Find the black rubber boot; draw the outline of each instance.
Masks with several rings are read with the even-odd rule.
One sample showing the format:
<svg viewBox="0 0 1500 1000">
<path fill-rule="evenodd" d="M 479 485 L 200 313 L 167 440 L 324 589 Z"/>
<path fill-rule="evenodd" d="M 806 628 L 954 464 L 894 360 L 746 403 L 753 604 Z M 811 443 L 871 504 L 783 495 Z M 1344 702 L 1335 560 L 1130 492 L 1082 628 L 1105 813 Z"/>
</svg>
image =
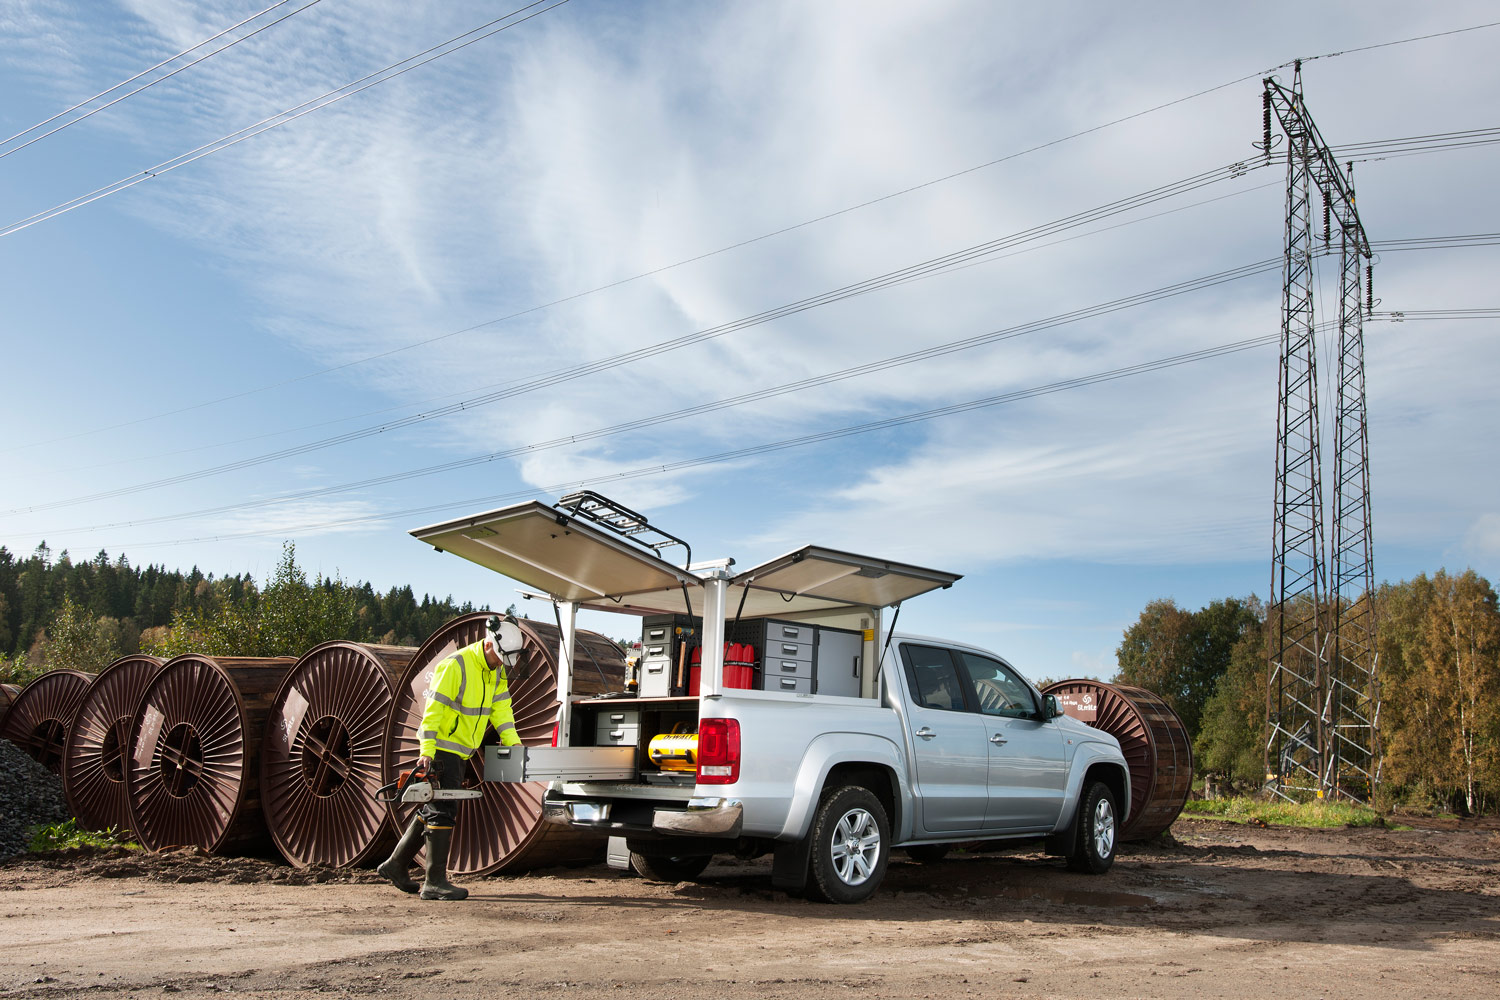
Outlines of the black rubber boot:
<svg viewBox="0 0 1500 1000">
<path fill-rule="evenodd" d="M 389 858 L 377 866 L 377 872 L 403 892 L 416 893 L 420 891 L 421 885 L 409 876 L 409 868 L 417 852 L 421 847 L 426 826 L 420 816 L 414 816 L 410 822 Z"/>
<path fill-rule="evenodd" d="M 426 836 L 426 875 L 420 894 L 423 900 L 462 900 L 469 896 L 468 890 L 448 883 L 446 874 L 448 854 L 452 835 L 452 828 L 427 829 Z"/>
</svg>

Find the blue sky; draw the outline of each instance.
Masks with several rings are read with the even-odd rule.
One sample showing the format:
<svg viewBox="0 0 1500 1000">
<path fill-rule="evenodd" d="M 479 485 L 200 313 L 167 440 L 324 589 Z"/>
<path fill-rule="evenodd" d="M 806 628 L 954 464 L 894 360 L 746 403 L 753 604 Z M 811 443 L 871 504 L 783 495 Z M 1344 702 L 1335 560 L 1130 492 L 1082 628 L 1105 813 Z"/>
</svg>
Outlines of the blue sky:
<svg viewBox="0 0 1500 1000">
<path fill-rule="evenodd" d="M 216 45 L 296 11 L 284 21 L 29 147 L 0 144 L 0 510 L 0 543 L 22 554 L 37 546 L 265 577 L 288 537 L 313 569 L 501 606 L 515 586 L 410 539 L 408 529 L 489 506 L 477 499 L 591 484 L 693 542 L 695 555 L 754 563 L 810 541 L 965 573 L 957 588 L 910 604 L 901 625 L 993 647 L 1034 677 L 1111 673 L 1120 633 L 1154 596 L 1188 605 L 1268 590 L 1276 357 L 1269 347 L 812 446 L 651 475 L 608 477 L 1076 378 L 1276 332 L 1280 278 L 1275 272 L 704 415 L 400 481 L 296 499 L 290 495 L 555 440 L 1009 328 L 1280 255 L 1283 169 L 1267 166 L 948 270 L 529 392 L 274 461 L 263 456 L 442 407 L 838 289 L 1243 160 L 1256 163 L 1262 70 L 1308 55 L 1304 79 L 1310 109 L 1333 144 L 1490 127 L 1500 81 L 1495 27 L 1353 53 L 1349 50 L 1493 21 L 1490 4 L 1024 5 L 981 3 L 568 3 L 346 100 L 67 213 L 12 232 L 6 226 L 184 154 L 512 11 L 508 4 L 318 0 L 228 2 L 19 0 L 0 9 L 0 136 L 18 132 L 254 14 Z M 1500 514 L 1489 442 L 1497 423 L 1494 321 L 1370 323 L 1368 353 L 1377 579 L 1466 566 L 1496 575 Z M 1374 240 L 1498 231 L 1492 146 L 1357 164 L 1361 214 Z M 1492 308 L 1495 247 L 1388 253 L 1375 267 L 1379 310 Z M 186 482 L 84 502 L 77 499 L 180 475 Z M 1319 308 L 1328 317 L 1337 291 L 1331 267 L 1320 276 Z M 435 513 L 377 516 L 444 503 Z"/>
</svg>

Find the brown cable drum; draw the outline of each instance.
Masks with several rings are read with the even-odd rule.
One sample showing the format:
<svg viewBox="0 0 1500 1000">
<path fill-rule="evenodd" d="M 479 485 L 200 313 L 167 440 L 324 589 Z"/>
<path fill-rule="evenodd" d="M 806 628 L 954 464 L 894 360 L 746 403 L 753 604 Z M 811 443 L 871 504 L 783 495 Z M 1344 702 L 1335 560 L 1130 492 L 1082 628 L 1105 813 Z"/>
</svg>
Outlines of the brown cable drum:
<svg viewBox="0 0 1500 1000">
<path fill-rule="evenodd" d="M 128 828 L 131 823 L 125 781 L 125 759 L 132 724 L 143 693 L 165 661 L 152 655 L 136 654 L 119 658 L 102 670 L 83 698 L 66 742 L 62 770 L 68 805 L 78 823 L 90 829 Z"/>
<path fill-rule="evenodd" d="M 21 690 L 20 685 L 4 683 L 0 685 L 0 729 L 3 729 L 5 718 L 11 705 Z"/>
<path fill-rule="evenodd" d="M 602 849 L 604 837 L 541 821 L 541 801 L 546 785 L 484 782 L 482 751 L 469 760 L 466 786 L 481 788 L 482 798 L 462 802 L 450 851 L 449 868 L 457 874 L 475 875 L 524 870 L 592 858 Z M 385 781 L 394 781 L 402 769 L 410 768 L 420 754 L 416 732 L 434 666 L 458 649 L 480 639 L 488 612 L 476 612 L 449 621 L 422 645 L 397 686 L 386 738 Z M 556 687 L 560 632 L 556 626 L 531 620 L 520 621 L 527 642 L 521 655 L 532 671 L 526 680 L 511 689 L 518 734 L 526 746 L 550 746 L 557 715 Z M 625 664 L 618 647 L 606 637 L 578 628 L 574 654 L 574 692 L 582 696 L 623 689 Z M 404 827 L 416 807 L 392 805 L 393 820 L 397 829 Z M 498 742 L 491 729 L 487 740 Z"/>
<path fill-rule="evenodd" d="M 381 858 L 395 845 L 386 807 L 373 798 L 382 781 L 385 734 L 394 685 L 417 652 L 416 648 L 334 641 L 318 645 L 303 656 L 282 683 L 273 700 L 261 752 L 261 789 L 267 828 L 283 856 L 294 865 L 350 866 Z"/>
<path fill-rule="evenodd" d="M 79 707 L 96 675 L 69 669 L 47 671 L 34 679 L 19 691 L 5 716 L 0 738 L 10 741 L 54 773 L 60 774 L 68 735 Z"/>
<path fill-rule="evenodd" d="M 146 688 L 131 726 L 126 775 L 132 829 L 143 846 L 153 850 L 192 845 L 213 853 L 266 854 L 271 844 L 261 813 L 258 755 L 273 694 L 296 661 L 290 657 L 264 658 L 222 657 L 188 654 L 167 661 Z"/>
<path fill-rule="evenodd" d="M 1190 741 L 1180 718 L 1160 696 L 1143 688 L 1085 679 L 1059 681 L 1046 687 L 1043 693 L 1055 695 L 1065 714 L 1118 738 L 1131 780 L 1131 809 L 1120 829 L 1121 840 L 1145 841 L 1169 828 L 1181 811 L 1189 793 L 1193 774 L 1193 760 Z"/>
</svg>

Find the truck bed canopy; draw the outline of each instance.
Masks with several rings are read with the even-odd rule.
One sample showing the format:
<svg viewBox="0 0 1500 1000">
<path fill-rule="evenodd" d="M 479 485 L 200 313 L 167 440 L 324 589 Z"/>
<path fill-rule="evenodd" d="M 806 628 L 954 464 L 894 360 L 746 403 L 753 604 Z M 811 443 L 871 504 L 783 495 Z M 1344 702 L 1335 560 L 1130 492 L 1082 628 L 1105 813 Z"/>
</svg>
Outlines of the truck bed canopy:
<svg viewBox="0 0 1500 1000">
<path fill-rule="evenodd" d="M 530 586 L 556 600 L 591 609 L 640 614 L 681 613 L 685 610 L 684 585 L 694 615 L 703 613 L 702 579 L 619 536 L 536 500 L 411 531 L 413 537 Z M 743 597 L 743 617 L 769 617 L 890 606 L 932 590 L 950 586 L 960 575 L 813 546 L 806 546 L 730 577 L 729 599 L 737 610 Z"/>
</svg>

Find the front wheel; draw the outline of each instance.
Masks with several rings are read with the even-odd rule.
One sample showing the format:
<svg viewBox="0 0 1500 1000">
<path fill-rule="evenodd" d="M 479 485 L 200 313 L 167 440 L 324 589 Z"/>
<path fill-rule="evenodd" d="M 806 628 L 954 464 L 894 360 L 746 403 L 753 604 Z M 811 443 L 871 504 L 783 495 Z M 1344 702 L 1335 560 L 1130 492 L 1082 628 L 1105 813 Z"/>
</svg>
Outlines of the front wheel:
<svg viewBox="0 0 1500 1000">
<path fill-rule="evenodd" d="M 676 883 L 695 880 L 710 864 L 712 857 L 707 855 L 687 856 L 647 856 L 634 852 L 630 852 L 630 863 L 633 870 L 642 877 L 652 881 Z"/>
<path fill-rule="evenodd" d="M 825 793 L 813 821 L 808 887 L 816 898 L 832 903 L 856 903 L 865 900 L 875 892 L 884 877 L 890 854 L 890 831 L 886 810 L 873 792 L 863 786 L 849 785 Z"/>
<path fill-rule="evenodd" d="M 1068 856 L 1068 867 L 1072 870 L 1092 874 L 1104 874 L 1114 862 L 1118 828 L 1118 820 L 1114 795 L 1104 782 L 1094 781 L 1087 786 L 1079 806 L 1079 814 L 1075 825 L 1076 833 L 1073 849 Z"/>
</svg>

